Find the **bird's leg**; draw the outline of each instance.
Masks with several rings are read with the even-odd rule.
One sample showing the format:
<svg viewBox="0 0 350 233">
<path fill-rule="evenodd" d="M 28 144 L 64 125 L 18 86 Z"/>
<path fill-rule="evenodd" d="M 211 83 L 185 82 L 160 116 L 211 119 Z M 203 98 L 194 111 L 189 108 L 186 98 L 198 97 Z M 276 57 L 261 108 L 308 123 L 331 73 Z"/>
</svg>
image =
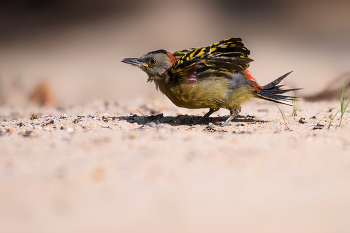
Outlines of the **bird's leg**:
<svg viewBox="0 0 350 233">
<path fill-rule="evenodd" d="M 221 108 L 210 108 L 209 112 L 205 114 L 202 118 L 202 119 L 206 119 L 209 118 L 210 115 L 215 112 L 219 110 Z"/>
<path fill-rule="evenodd" d="M 223 127 L 227 126 L 230 122 L 232 120 L 239 114 L 240 110 L 241 109 L 235 108 L 234 108 L 230 110 L 230 115 L 227 119 L 227 120 L 220 126 Z"/>
<path fill-rule="evenodd" d="M 201 118 L 199 122 L 203 122 L 204 120 L 208 119 L 210 115 L 219 110 L 221 108 L 210 108 L 209 112 L 208 112 Z"/>
</svg>

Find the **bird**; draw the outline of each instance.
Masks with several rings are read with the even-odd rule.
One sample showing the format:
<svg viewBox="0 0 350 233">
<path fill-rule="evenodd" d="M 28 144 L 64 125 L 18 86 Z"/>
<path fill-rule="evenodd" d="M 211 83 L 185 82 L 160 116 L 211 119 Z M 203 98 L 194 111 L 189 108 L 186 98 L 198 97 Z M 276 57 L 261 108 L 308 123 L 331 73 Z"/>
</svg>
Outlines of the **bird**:
<svg viewBox="0 0 350 233">
<path fill-rule="evenodd" d="M 154 82 L 156 89 L 166 95 L 176 106 L 191 109 L 209 108 L 209 110 L 201 119 L 202 122 L 209 119 L 210 115 L 222 108 L 230 110 L 230 114 L 226 121 L 222 124 L 223 127 L 228 125 L 241 111 L 241 104 L 251 98 L 257 98 L 281 104 L 289 105 L 289 101 L 296 100 L 297 96 L 287 96 L 282 94 L 287 92 L 299 90 L 301 88 L 287 89 L 282 89 L 283 85 L 278 85 L 282 80 L 288 76 L 291 72 L 285 74 L 273 81 L 261 87 L 256 80 L 247 69 L 253 60 L 249 56 L 251 51 L 243 45 L 242 39 L 238 37 L 226 39 L 205 47 L 197 47 L 176 51 L 172 53 L 162 49 L 149 52 L 138 58 L 128 58 L 122 59 L 122 62 L 138 67 L 148 75 L 148 82 Z"/>
</svg>

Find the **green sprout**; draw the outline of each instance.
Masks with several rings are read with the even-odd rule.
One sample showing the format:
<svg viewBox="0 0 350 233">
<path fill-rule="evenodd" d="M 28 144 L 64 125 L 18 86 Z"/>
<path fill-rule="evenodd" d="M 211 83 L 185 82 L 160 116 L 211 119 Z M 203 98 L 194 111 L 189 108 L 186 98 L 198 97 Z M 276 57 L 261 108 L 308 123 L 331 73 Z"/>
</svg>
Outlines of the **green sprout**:
<svg viewBox="0 0 350 233">
<path fill-rule="evenodd" d="M 332 107 L 328 107 L 328 112 L 332 112 L 335 108 L 336 107 L 330 108 Z"/>
<path fill-rule="evenodd" d="M 287 130 L 293 131 L 288 127 L 288 126 L 286 122 L 285 114 L 283 110 L 276 104 L 276 105 L 280 112 L 281 113 L 284 124 L 286 126 Z"/>
<path fill-rule="evenodd" d="M 340 100 L 341 112 L 340 118 L 339 127 L 341 126 L 343 116 L 345 113 L 348 106 L 350 102 L 350 100 L 348 101 L 346 105 L 345 105 L 344 101 L 345 89 L 348 78 L 347 77 L 346 81 L 345 81 L 341 91 L 341 96 Z"/>
<path fill-rule="evenodd" d="M 296 99 L 297 95 L 297 91 L 295 91 L 295 99 L 291 100 L 293 107 L 292 117 L 293 116 L 297 116 L 297 112 L 300 108 L 302 106 L 298 106 L 298 100 Z"/>
<path fill-rule="evenodd" d="M 337 114 L 332 115 L 334 114 L 332 114 L 328 116 L 329 122 L 328 128 L 329 130 L 334 119 L 339 112 L 338 110 L 336 113 Z"/>
</svg>

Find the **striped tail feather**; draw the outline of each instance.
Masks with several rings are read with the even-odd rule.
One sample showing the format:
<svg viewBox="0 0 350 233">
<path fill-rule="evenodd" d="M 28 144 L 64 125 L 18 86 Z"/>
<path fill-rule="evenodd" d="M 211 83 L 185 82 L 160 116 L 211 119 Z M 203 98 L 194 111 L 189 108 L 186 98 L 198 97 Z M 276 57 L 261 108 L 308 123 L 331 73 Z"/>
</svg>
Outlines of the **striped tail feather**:
<svg viewBox="0 0 350 233">
<path fill-rule="evenodd" d="M 277 103 L 282 104 L 293 106 L 285 101 L 293 101 L 297 99 L 297 97 L 293 96 L 288 96 L 282 95 L 287 92 L 300 90 L 302 88 L 288 89 L 280 89 L 285 85 L 278 85 L 281 81 L 289 75 L 292 71 L 288 73 L 287 73 L 279 78 L 264 86 L 262 88 L 260 91 L 256 91 L 255 96 L 257 98 L 263 99 Z"/>
</svg>

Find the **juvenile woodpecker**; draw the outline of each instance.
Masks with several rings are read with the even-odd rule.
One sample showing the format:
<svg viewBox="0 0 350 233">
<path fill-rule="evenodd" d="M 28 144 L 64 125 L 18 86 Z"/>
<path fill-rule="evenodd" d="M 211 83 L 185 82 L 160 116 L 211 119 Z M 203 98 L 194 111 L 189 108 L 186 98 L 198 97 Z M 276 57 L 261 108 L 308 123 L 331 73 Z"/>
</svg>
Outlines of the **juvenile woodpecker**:
<svg viewBox="0 0 350 233">
<path fill-rule="evenodd" d="M 264 86 L 260 86 L 247 69 L 253 60 L 249 57 L 250 51 L 244 45 L 241 38 L 229 38 L 206 47 L 192 48 L 178 51 L 171 53 L 165 50 L 158 50 L 150 52 L 138 58 L 124 58 L 122 62 L 136 66 L 140 68 L 148 74 L 148 82 L 154 82 L 157 88 L 164 94 L 177 106 L 191 109 L 210 108 L 209 112 L 204 115 L 202 119 L 205 120 L 213 113 L 222 108 L 230 110 L 230 115 L 221 126 L 227 126 L 232 119 L 240 113 L 241 109 L 241 103 L 253 97 L 288 105 L 287 101 L 293 100 L 297 97 L 281 95 L 290 91 L 300 90 L 298 89 L 281 89 L 282 85 L 278 85 L 290 72 L 282 76 L 270 83 Z"/>
</svg>

